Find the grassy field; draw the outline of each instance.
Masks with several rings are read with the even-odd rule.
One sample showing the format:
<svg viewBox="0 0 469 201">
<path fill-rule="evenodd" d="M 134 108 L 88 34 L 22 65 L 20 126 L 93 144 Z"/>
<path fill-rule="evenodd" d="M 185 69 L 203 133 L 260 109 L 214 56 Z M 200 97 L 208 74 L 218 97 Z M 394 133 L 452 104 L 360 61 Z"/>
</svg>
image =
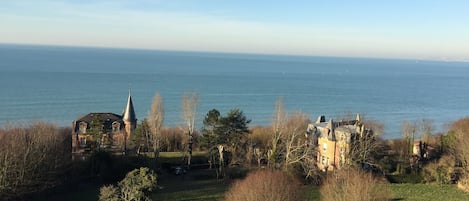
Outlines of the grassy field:
<svg viewBox="0 0 469 201">
<path fill-rule="evenodd" d="M 152 196 L 153 200 L 178 201 L 208 201 L 223 200 L 223 196 L 230 186 L 233 181 L 227 180 L 216 180 L 214 170 L 204 169 L 197 169 L 189 170 L 186 175 L 175 175 L 170 168 L 162 170 L 158 176 L 159 180 L 159 187 Z M 430 200 L 460 201 L 469 200 L 469 194 L 461 191 L 454 185 L 409 184 L 389 184 L 394 196 L 394 201 L 425 201 Z M 44 196 L 42 200 L 54 201 L 63 200 L 97 200 L 101 185 L 97 183 L 83 183 L 73 187 L 68 190 L 59 194 Z M 183 153 L 179 152 L 162 152 L 160 156 L 160 162 L 166 163 L 170 166 L 184 164 L 182 160 Z M 303 187 L 308 201 L 316 200 L 320 200 L 319 188 L 315 186 L 305 185 Z M 198 160 L 199 163 L 206 163 L 207 157 L 205 152 L 194 152 L 193 159 Z"/>
<path fill-rule="evenodd" d="M 153 198 L 155 200 L 182 201 L 187 201 L 191 200 L 196 201 L 213 201 L 222 199 L 224 192 L 229 188 L 229 183 L 222 180 L 218 180 L 215 178 L 215 174 L 213 170 L 197 170 L 195 171 L 190 171 L 185 175 L 176 175 L 169 173 L 162 174 L 159 177 L 159 189 L 154 193 Z"/>
<path fill-rule="evenodd" d="M 218 180 L 216 179 L 212 170 L 194 170 L 185 175 L 175 175 L 168 173 L 164 173 L 159 176 L 160 180 L 159 184 L 160 188 L 155 191 L 153 195 L 153 200 L 178 201 L 211 201 L 222 200 L 224 192 L 230 187 L 230 181 Z M 390 184 L 390 188 L 392 189 L 395 201 L 424 201 L 433 200 L 456 201 L 469 201 L 469 194 L 461 191 L 454 185 L 409 184 Z M 78 186 L 70 192 L 57 196 L 52 196 L 46 200 L 97 200 L 99 186 L 89 184 Z M 303 188 L 308 201 L 320 200 L 319 187 L 305 185 Z"/>
<path fill-rule="evenodd" d="M 421 184 L 390 184 L 391 189 L 394 193 L 395 200 L 416 201 L 440 200 L 449 201 L 469 201 L 469 194 L 464 192 L 460 190 L 454 185 L 443 185 Z"/>
</svg>

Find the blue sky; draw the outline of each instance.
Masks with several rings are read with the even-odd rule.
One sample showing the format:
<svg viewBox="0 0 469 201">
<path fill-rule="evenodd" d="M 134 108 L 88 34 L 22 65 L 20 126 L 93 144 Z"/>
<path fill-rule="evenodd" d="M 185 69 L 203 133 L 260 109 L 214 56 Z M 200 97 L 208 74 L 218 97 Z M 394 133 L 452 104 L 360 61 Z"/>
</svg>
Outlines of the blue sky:
<svg viewBox="0 0 469 201">
<path fill-rule="evenodd" d="M 91 0 L 17 0 L 13 1 L 0 1 L 0 43 L 40 44 L 154 49 L 171 50 L 228 52 L 333 56 L 401 58 L 469 61 L 469 1 L 394 0 L 390 1 L 290 1 L 238 0 L 234 1 L 222 0 L 107 0 L 103 1 Z"/>
</svg>

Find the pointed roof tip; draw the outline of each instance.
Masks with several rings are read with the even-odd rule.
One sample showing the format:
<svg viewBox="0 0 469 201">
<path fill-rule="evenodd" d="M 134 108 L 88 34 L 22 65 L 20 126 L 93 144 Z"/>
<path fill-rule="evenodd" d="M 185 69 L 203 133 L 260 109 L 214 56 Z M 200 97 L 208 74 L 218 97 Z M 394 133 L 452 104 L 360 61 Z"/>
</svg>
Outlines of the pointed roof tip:
<svg viewBox="0 0 469 201">
<path fill-rule="evenodd" d="M 325 122 L 325 116 L 324 115 L 320 115 L 320 117 L 319 115 L 316 121 L 316 123 L 319 123 L 317 124 L 324 122 Z"/>
<path fill-rule="evenodd" d="M 332 118 L 330 118 L 327 125 L 327 128 L 332 129 L 334 128 L 333 122 Z"/>
<path fill-rule="evenodd" d="M 360 122 L 361 121 L 361 117 L 359 113 L 357 113 L 356 120 L 356 121 Z"/>
<path fill-rule="evenodd" d="M 133 106 L 132 97 L 131 99 L 130 88 L 129 90 L 129 94 L 126 107 L 123 114 L 123 120 L 126 121 L 137 121 L 134 108 Z"/>
</svg>

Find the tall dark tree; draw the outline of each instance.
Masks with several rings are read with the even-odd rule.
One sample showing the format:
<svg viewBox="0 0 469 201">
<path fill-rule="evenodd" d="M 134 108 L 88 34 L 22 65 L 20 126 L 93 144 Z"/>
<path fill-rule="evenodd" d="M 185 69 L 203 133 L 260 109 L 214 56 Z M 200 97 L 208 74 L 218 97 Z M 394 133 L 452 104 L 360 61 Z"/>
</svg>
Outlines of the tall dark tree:
<svg viewBox="0 0 469 201">
<path fill-rule="evenodd" d="M 151 146 L 151 142 L 149 138 L 148 138 L 150 134 L 149 133 L 151 132 L 148 123 L 147 119 L 145 118 L 136 128 L 130 137 L 130 143 L 131 147 L 136 149 L 137 154 L 141 153 L 140 152 L 148 150 Z"/>
<path fill-rule="evenodd" d="M 203 121 L 204 126 L 201 131 L 202 135 L 201 139 L 200 137 L 200 142 L 201 146 L 209 150 L 214 147 L 216 147 L 218 143 L 217 134 L 218 130 L 220 127 L 220 121 L 221 115 L 219 111 L 215 109 L 211 109 L 206 115 Z"/>
<path fill-rule="evenodd" d="M 247 119 L 243 112 L 238 109 L 231 109 L 225 117 L 220 118 L 220 122 L 222 126 L 221 129 L 221 134 L 220 138 L 221 143 L 225 145 L 227 150 L 231 153 L 232 157 L 231 163 L 238 163 L 238 161 L 244 154 L 245 149 L 242 149 L 246 142 L 245 139 L 245 134 L 249 133 L 248 125 L 252 120 Z"/>
<path fill-rule="evenodd" d="M 90 124 L 90 127 L 89 132 L 92 136 L 94 141 L 93 146 L 92 148 L 96 150 L 100 150 L 103 137 L 103 134 L 107 133 L 104 123 L 106 123 L 100 118 L 99 114 L 95 114 Z"/>
<path fill-rule="evenodd" d="M 219 122 L 221 115 L 219 111 L 215 109 L 211 109 L 206 115 L 203 121 L 203 125 L 204 125 L 201 131 L 203 137 L 199 138 L 199 142 L 201 147 L 207 149 L 209 154 L 210 160 L 209 158 L 210 168 L 212 168 L 212 165 L 216 160 L 218 154 L 217 147 L 218 143 L 217 134 L 218 130 L 217 130 L 220 126 L 220 122 Z"/>
<path fill-rule="evenodd" d="M 209 150 L 214 161 L 216 155 L 219 155 L 218 161 L 222 167 L 225 161 L 224 153 L 229 152 L 231 156 L 231 163 L 238 163 L 238 160 L 243 153 L 243 145 L 245 145 L 245 134 L 249 133 L 248 124 L 252 121 L 248 119 L 240 109 L 232 109 L 225 116 L 221 116 L 219 110 L 213 109 L 207 113 L 203 122 L 204 126 L 201 131 L 202 135 L 200 139 L 201 145 Z"/>
</svg>

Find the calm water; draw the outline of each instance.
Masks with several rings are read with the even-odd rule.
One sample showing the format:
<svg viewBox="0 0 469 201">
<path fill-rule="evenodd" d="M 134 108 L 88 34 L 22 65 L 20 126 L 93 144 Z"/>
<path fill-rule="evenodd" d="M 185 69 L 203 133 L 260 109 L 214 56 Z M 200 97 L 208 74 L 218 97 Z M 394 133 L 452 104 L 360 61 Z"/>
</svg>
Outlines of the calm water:
<svg viewBox="0 0 469 201">
<path fill-rule="evenodd" d="M 254 125 L 269 125 L 275 101 L 279 96 L 283 97 L 287 110 L 307 112 L 313 120 L 319 115 L 324 114 L 328 117 L 341 116 L 345 113 L 362 113 L 385 124 L 385 137 L 390 138 L 398 137 L 402 120 L 433 119 L 437 131 L 443 130 L 446 123 L 469 115 L 469 63 L 397 60 L 337 58 L 261 55 L 226 54 L 135 50 L 0 45 L 0 125 L 4 125 L 8 122 L 42 120 L 52 122 L 62 126 L 69 126 L 78 116 L 91 112 L 108 112 L 121 113 L 125 105 L 129 88 L 131 88 L 135 108 L 140 121 L 146 116 L 153 97 L 157 91 L 163 96 L 166 115 L 164 124 L 172 126 L 181 124 L 180 111 L 181 98 L 184 92 L 198 92 L 200 96 L 199 123 L 207 111 L 214 108 L 226 113 L 230 108 L 241 108 Z"/>
</svg>

